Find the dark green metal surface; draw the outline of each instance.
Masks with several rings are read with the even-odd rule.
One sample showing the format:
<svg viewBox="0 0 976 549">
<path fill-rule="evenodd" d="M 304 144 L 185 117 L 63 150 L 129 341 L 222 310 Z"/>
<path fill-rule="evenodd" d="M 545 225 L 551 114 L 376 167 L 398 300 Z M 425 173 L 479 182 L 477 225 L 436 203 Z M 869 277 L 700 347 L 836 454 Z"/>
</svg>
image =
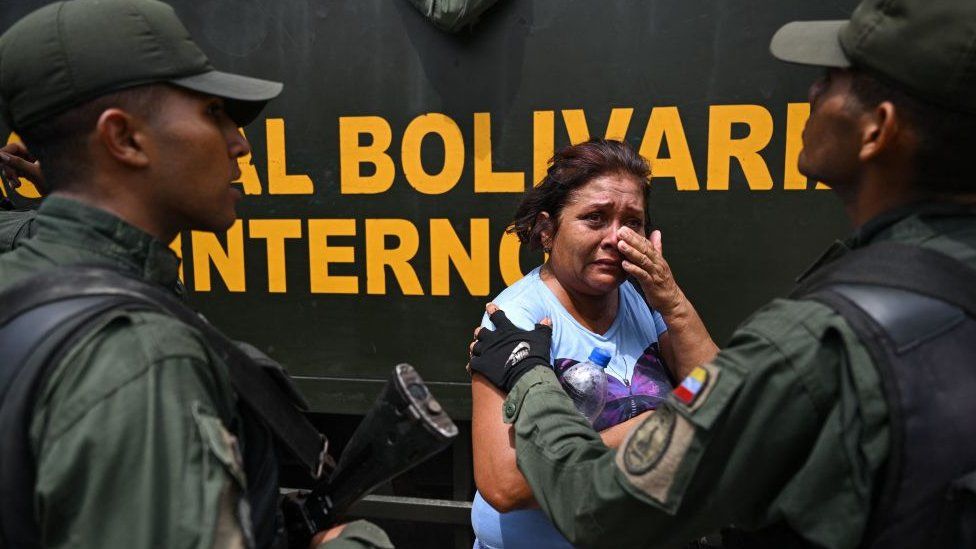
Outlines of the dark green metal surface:
<svg viewBox="0 0 976 549">
<path fill-rule="evenodd" d="M 498 242 L 520 193 L 474 193 L 474 113 L 490 113 L 493 170 L 523 172 L 526 186 L 533 180 L 534 112 L 553 111 L 556 147 L 570 143 L 561 110 L 584 109 L 591 134 L 602 136 L 612 108 L 634 109 L 626 140 L 640 147 L 652 108 L 677 106 L 701 190 L 677 191 L 674 178 L 662 177 L 653 181 L 651 216 L 664 232 L 665 252 L 679 280 L 720 342 L 738 322 L 771 297 L 786 294 L 793 278 L 833 239 L 848 231 L 838 202 L 829 191 L 784 189 L 787 105 L 802 102 L 817 71 L 780 64 L 767 53 L 769 38 L 782 23 L 797 19 L 844 18 L 854 6 L 854 1 L 802 2 L 682 0 L 501 0 L 472 30 L 451 36 L 432 27 L 406 0 L 180 0 L 172 3 L 216 67 L 284 81 L 285 91 L 246 132 L 254 147 L 253 161 L 263 194 L 248 196 L 241 205 L 246 291 L 229 291 L 217 270 L 210 266 L 211 290 L 202 292 L 192 261 L 193 240 L 184 234 L 185 276 L 193 303 L 233 338 L 250 341 L 284 363 L 295 376 L 317 412 L 364 413 L 395 363 L 413 363 L 454 418 L 468 415 L 467 346 L 487 300 L 505 287 L 498 266 Z M 737 159 L 731 160 L 729 190 L 708 190 L 709 152 L 718 138 L 708 132 L 714 106 L 758 105 L 772 116 L 772 137 L 760 153 L 772 177 L 772 190 L 751 190 Z M 456 123 L 464 142 L 464 163 L 459 182 L 444 194 L 424 195 L 407 184 L 400 155 L 403 134 L 410 121 L 425 113 L 441 113 Z M 339 133 L 340 117 L 382 117 L 393 131 L 389 152 L 397 174 L 390 190 L 377 194 L 342 194 Z M 490 295 L 473 295 L 452 269 L 449 296 L 431 296 L 430 219 L 448 219 L 467 249 L 471 218 L 489 218 Z M 367 295 L 365 219 L 404 219 L 416 227 L 420 245 L 411 262 L 424 295 L 405 296 L 388 268 L 385 295 Z M 330 237 L 329 245 L 354 248 L 353 262 L 332 264 L 331 274 L 359 277 L 358 295 L 312 294 L 310 284 L 308 219 L 355 219 L 355 235 Z M 251 220 L 298 219 L 302 235 L 284 243 L 287 292 L 269 293 L 266 241 L 248 236 Z M 277 147 L 289 174 L 309 176 L 315 191 L 307 195 L 269 195 L 269 158 L 265 119 L 283 119 L 285 147 Z M 444 165 L 444 146 L 435 134 L 422 140 L 423 167 L 433 175 Z M 21 1 L 0 6 L 0 29 L 44 2 Z M 541 257 L 523 252 L 521 267 L 527 272 Z M 732 138 L 746 138 L 751 128 L 735 123 Z"/>
</svg>

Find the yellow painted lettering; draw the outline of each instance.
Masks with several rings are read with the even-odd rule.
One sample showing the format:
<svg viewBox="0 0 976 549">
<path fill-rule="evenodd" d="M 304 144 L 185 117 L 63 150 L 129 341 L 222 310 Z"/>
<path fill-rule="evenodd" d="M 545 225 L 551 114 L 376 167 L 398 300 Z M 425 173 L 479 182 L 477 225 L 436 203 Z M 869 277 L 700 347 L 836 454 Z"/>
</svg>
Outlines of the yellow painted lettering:
<svg viewBox="0 0 976 549">
<path fill-rule="evenodd" d="M 521 244 L 516 234 L 508 232 L 505 232 L 502 236 L 499 246 L 499 252 L 498 256 L 500 273 L 506 286 L 513 284 L 524 277 L 520 264 L 520 250 Z"/>
<path fill-rule="evenodd" d="M 253 162 L 252 154 L 250 153 L 236 159 L 241 173 L 241 177 L 235 182 L 241 184 L 245 195 L 262 195 L 262 185 L 258 174 Z M 246 137 L 242 128 L 238 128 L 241 135 Z"/>
<path fill-rule="evenodd" d="M 401 157 L 402 167 L 408 183 L 418 191 L 424 194 L 436 195 L 445 193 L 454 187 L 460 179 L 464 165 L 464 142 L 459 126 L 450 118 L 440 113 L 431 113 L 415 117 L 406 128 L 402 142 Z M 440 172 L 433 174 L 426 172 L 422 162 L 422 147 L 424 138 L 431 134 L 438 135 L 442 139 L 444 150 L 444 163 Z"/>
<path fill-rule="evenodd" d="M 445 296 L 450 294 L 450 265 L 453 264 L 469 292 L 472 296 L 484 296 L 489 294 L 489 219 L 470 219 L 470 255 L 448 219 L 430 219 L 431 253 L 431 295 Z"/>
<path fill-rule="evenodd" d="M 474 193 L 489 193 L 520 192 L 524 191 L 524 172 L 497 172 L 493 169 L 490 113 L 474 113 Z"/>
<path fill-rule="evenodd" d="M 562 110 L 562 116 L 570 141 L 573 145 L 587 141 L 591 137 L 584 111 L 580 109 Z M 611 111 L 604 137 L 606 139 L 624 141 L 634 110 L 633 108 L 615 108 Z"/>
<path fill-rule="evenodd" d="M 633 114 L 634 108 L 614 108 L 611 112 L 607 127 L 605 134 L 605 139 L 622 141 L 625 140 Z"/>
<path fill-rule="evenodd" d="M 387 191 L 393 184 L 395 173 L 394 163 L 387 151 L 392 142 L 392 131 L 388 122 L 382 118 L 374 116 L 361 116 L 357 117 L 339 117 L 340 190 L 341 194 L 377 194 Z M 361 164 L 372 164 L 376 171 L 371 175 L 362 175 Z M 362 135 L 370 135 L 371 143 L 364 145 L 359 144 Z"/>
<path fill-rule="evenodd" d="M 283 293 L 287 291 L 285 240 L 301 238 L 302 234 L 301 221 L 297 219 L 251 219 L 249 223 L 249 237 L 253 239 L 266 239 L 268 289 L 269 293 Z"/>
<path fill-rule="evenodd" d="M 305 195 L 314 193 L 313 182 L 309 176 L 304 174 L 287 174 L 287 160 L 285 136 L 285 124 L 283 118 L 266 119 L 266 128 L 268 167 L 268 188 L 269 194 L 278 195 Z"/>
<path fill-rule="evenodd" d="M 311 293 L 348 294 L 357 294 L 359 290 L 358 277 L 333 275 L 329 271 L 329 265 L 333 263 L 353 263 L 355 259 L 355 248 L 351 246 L 330 246 L 328 242 L 329 236 L 354 236 L 356 232 L 356 223 L 354 219 L 308 219 L 310 287 Z"/>
<path fill-rule="evenodd" d="M 707 190 L 728 190 L 729 186 L 731 158 L 737 159 L 745 175 L 747 184 L 751 190 L 771 190 L 773 185 L 772 178 L 764 160 L 759 153 L 768 145 L 773 133 L 773 120 L 768 110 L 758 105 L 715 105 L 710 107 Z M 750 130 L 745 137 L 737 139 L 732 137 L 733 124 L 745 124 Z"/>
<path fill-rule="evenodd" d="M 174 239 L 170 244 L 169 247 L 180 260 L 178 271 L 178 277 L 181 282 L 185 281 L 184 277 L 182 257 L 183 257 L 182 246 L 182 241 L 181 234 L 178 233 Z"/>
<path fill-rule="evenodd" d="M 366 268 L 367 274 L 367 294 L 386 294 L 386 267 L 389 267 L 405 295 L 424 295 L 415 271 L 408 261 L 415 256 L 419 247 L 419 237 L 416 227 L 405 219 L 366 219 L 365 224 L 365 241 L 367 260 Z M 395 237 L 399 243 L 390 249 L 385 246 L 387 236 Z"/>
<path fill-rule="evenodd" d="M 784 190 L 806 190 L 808 185 L 807 177 L 800 173 L 798 169 L 798 160 L 802 145 L 802 133 L 810 113 L 810 103 L 789 103 L 787 109 L 785 147 L 784 182 Z"/>
<path fill-rule="evenodd" d="M 533 186 L 538 186 L 546 176 L 550 161 L 554 153 L 554 111 L 534 111 L 533 116 Z"/>
<path fill-rule="evenodd" d="M 585 116 L 585 112 L 581 109 L 570 109 L 561 111 L 564 124 L 571 144 L 574 145 L 584 142 L 590 139 L 590 134 Z"/>
<path fill-rule="evenodd" d="M 673 178 L 678 191 L 700 190 L 699 183 L 678 108 L 674 106 L 653 107 L 641 144 L 639 153 L 649 161 L 654 179 L 665 178 Z M 667 146 L 669 157 L 662 158 L 659 155 L 664 142 Z"/>
<path fill-rule="evenodd" d="M 210 265 L 212 264 L 230 292 L 246 292 L 243 235 L 243 223 L 238 219 L 226 234 L 227 247 L 226 251 L 215 234 L 209 232 L 191 231 L 193 262 L 194 286 L 196 291 L 211 291 Z"/>
</svg>

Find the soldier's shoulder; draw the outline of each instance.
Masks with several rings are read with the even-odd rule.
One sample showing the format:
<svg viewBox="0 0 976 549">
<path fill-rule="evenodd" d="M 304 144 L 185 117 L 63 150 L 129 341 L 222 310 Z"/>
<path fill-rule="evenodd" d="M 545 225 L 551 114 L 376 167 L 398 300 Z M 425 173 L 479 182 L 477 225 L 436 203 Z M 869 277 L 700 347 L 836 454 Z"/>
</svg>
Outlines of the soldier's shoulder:
<svg viewBox="0 0 976 549">
<path fill-rule="evenodd" d="M 121 311 L 110 315 L 98 335 L 104 338 L 106 346 L 117 345 L 121 347 L 131 346 L 141 352 L 143 360 L 153 362 L 163 359 L 184 357 L 205 362 L 212 361 L 212 352 L 202 334 L 195 328 L 164 312 L 151 310 L 138 310 L 134 311 Z"/>
<path fill-rule="evenodd" d="M 780 340 L 794 338 L 820 338 L 826 330 L 835 329 L 849 331 L 849 328 L 841 315 L 828 306 L 820 302 L 807 299 L 794 299 L 778 298 L 763 306 L 749 317 L 737 328 L 736 333 L 746 332 L 760 335 L 772 340 Z"/>
<path fill-rule="evenodd" d="M 120 311 L 111 312 L 97 319 L 65 352 L 49 378 L 40 405 L 71 402 L 70 409 L 82 413 L 104 401 L 117 397 L 123 388 L 147 383 L 175 384 L 187 389 L 191 387 L 216 398 L 225 391 L 226 373 L 197 330 L 164 313 L 152 311 Z"/>
<path fill-rule="evenodd" d="M 801 378 L 809 391 L 819 395 L 818 399 L 826 404 L 835 382 L 835 369 L 823 367 L 828 364 L 848 363 L 860 370 L 873 370 L 873 364 L 864 346 L 844 317 L 823 303 L 811 300 L 777 299 L 760 309 L 738 327 L 716 359 L 717 363 L 750 376 L 774 375 L 789 371 Z M 875 375 L 872 371 L 865 375 Z"/>
</svg>

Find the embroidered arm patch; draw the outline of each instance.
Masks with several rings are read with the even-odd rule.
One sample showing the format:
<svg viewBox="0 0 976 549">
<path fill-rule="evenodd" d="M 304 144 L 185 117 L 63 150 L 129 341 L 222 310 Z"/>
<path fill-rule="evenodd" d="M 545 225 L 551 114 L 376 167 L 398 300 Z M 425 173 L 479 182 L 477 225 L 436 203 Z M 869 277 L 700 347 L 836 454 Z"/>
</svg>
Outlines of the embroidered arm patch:
<svg viewBox="0 0 976 549">
<path fill-rule="evenodd" d="M 631 484 L 645 494 L 667 508 L 668 498 L 679 468 L 693 440 L 694 428 L 688 420 L 678 413 L 669 405 L 664 405 L 631 432 L 616 457 L 617 465 Z"/>
<path fill-rule="evenodd" d="M 672 399 L 629 433 L 616 456 L 616 465 L 633 491 L 642 498 L 647 497 L 669 512 L 674 512 L 682 500 L 684 491 L 695 471 L 706 444 L 703 435 L 709 430 L 714 419 L 719 415 L 738 384 L 738 376 L 733 375 L 722 384 L 718 384 L 721 369 L 711 363 L 695 368 L 672 393 Z"/>
</svg>

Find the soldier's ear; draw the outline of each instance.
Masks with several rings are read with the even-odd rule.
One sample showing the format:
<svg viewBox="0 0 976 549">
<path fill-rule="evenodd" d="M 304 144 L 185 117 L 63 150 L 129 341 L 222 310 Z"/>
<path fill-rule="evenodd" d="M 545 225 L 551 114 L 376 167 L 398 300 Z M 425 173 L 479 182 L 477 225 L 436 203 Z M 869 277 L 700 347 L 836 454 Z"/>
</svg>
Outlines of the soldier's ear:
<svg viewBox="0 0 976 549">
<path fill-rule="evenodd" d="M 894 104 L 889 101 L 883 101 L 875 107 L 863 113 L 861 123 L 861 147 L 858 158 L 863 162 L 875 159 L 882 155 L 893 153 L 903 143 L 905 127 L 901 116 Z"/>
<path fill-rule="evenodd" d="M 104 150 L 107 155 L 118 163 L 134 168 L 143 168 L 149 165 L 150 158 L 146 148 L 150 137 L 147 131 L 149 126 L 138 117 L 122 109 L 116 108 L 109 108 L 102 112 L 98 119 L 95 129 L 95 140 Z"/>
</svg>

